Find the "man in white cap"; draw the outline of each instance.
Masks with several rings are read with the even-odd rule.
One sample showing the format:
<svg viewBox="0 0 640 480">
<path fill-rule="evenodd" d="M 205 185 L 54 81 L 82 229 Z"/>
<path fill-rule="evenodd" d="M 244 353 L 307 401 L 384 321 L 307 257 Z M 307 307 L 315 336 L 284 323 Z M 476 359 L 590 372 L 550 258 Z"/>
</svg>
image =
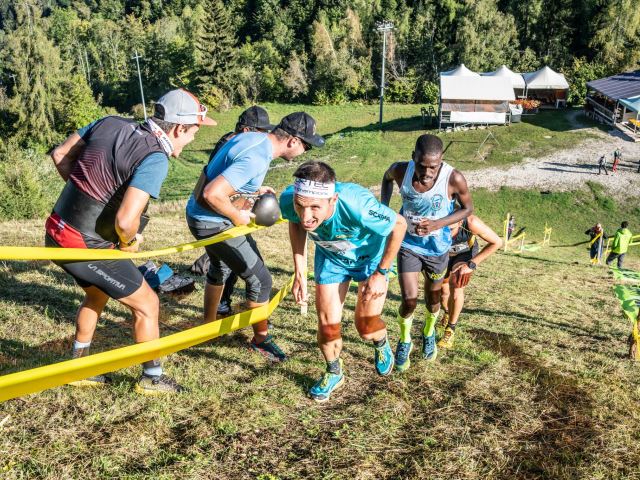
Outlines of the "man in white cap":
<svg viewBox="0 0 640 480">
<path fill-rule="evenodd" d="M 129 252 L 137 251 L 142 241 L 141 232 L 149 219 L 144 215 L 150 197 L 157 198 L 169 168 L 169 156 L 178 157 L 185 146 L 190 143 L 201 125 L 216 125 L 215 121 L 206 116 L 207 109 L 189 92 L 179 89 L 168 92 L 156 102 L 154 115 L 142 124 L 117 116 L 104 117 L 71 134 L 64 142 L 53 150 L 51 156 L 60 175 L 67 183 L 46 222 L 45 245 L 55 247 L 105 249 L 117 248 Z M 76 315 L 76 332 L 73 350 L 74 359 L 88 355 L 96 324 L 110 297 L 129 307 L 133 314 L 134 338 L 138 344 L 159 338 L 159 299 L 131 260 L 87 261 L 55 262 L 71 275 L 85 292 L 85 297 Z M 172 378 L 164 374 L 159 359 L 143 363 L 143 372 L 136 386 L 138 393 L 149 394 L 183 391 L 182 387 Z M 73 384 L 87 386 L 101 386 L 111 382 L 107 375 L 98 375 Z"/>
</svg>

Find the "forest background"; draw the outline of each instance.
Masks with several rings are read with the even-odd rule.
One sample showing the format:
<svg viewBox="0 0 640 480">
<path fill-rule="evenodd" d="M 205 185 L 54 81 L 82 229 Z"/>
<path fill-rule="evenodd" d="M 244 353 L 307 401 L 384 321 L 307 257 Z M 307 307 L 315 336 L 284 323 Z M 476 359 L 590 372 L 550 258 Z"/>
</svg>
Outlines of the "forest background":
<svg viewBox="0 0 640 480">
<path fill-rule="evenodd" d="M 439 73 L 462 62 L 475 71 L 489 71 L 505 64 L 515 71 L 533 71 L 547 64 L 566 75 L 571 86 L 568 101 L 579 106 L 584 100 L 586 81 L 623 70 L 636 68 L 640 55 L 640 0 L 445 0 L 437 1 L 381 0 L 0 0 L 0 206 L 0 218 L 33 217 L 45 209 L 39 172 L 46 151 L 72 131 L 105 114 L 118 112 L 139 118 L 143 116 L 134 55 L 138 51 L 147 101 L 172 88 L 183 87 L 195 92 L 212 110 L 261 102 L 328 104 L 377 101 L 381 64 L 381 37 L 375 23 L 385 20 L 395 23 L 387 48 L 387 101 L 405 103 L 437 103 Z M 21 206 L 8 210 L 6 199 Z"/>
</svg>

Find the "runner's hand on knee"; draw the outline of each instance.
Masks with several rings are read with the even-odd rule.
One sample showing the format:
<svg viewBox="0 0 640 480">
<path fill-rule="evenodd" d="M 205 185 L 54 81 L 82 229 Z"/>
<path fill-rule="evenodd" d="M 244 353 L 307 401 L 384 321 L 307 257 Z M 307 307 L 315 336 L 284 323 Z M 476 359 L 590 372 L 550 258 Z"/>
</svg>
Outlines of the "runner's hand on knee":
<svg viewBox="0 0 640 480">
<path fill-rule="evenodd" d="M 380 297 L 385 295 L 387 290 L 387 281 L 386 276 L 376 271 L 366 280 L 362 286 L 362 299 L 366 302 Z"/>
</svg>

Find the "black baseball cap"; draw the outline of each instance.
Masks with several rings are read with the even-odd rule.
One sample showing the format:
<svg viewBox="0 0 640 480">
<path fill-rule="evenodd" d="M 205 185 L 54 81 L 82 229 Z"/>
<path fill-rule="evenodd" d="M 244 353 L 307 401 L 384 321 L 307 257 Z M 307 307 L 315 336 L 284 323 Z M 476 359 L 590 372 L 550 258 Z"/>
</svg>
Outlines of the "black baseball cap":
<svg viewBox="0 0 640 480">
<path fill-rule="evenodd" d="M 316 134 L 316 122 L 310 115 L 304 112 L 294 112 L 284 117 L 276 127 L 283 130 L 291 135 L 299 138 L 309 145 L 316 147 L 323 147 L 325 143 L 325 139 L 321 136 Z"/>
<path fill-rule="evenodd" d="M 238 125 L 255 128 L 262 130 L 269 131 L 273 130 L 275 127 L 270 121 L 268 113 L 265 109 L 259 106 L 252 106 L 244 111 L 238 118 Z"/>
</svg>

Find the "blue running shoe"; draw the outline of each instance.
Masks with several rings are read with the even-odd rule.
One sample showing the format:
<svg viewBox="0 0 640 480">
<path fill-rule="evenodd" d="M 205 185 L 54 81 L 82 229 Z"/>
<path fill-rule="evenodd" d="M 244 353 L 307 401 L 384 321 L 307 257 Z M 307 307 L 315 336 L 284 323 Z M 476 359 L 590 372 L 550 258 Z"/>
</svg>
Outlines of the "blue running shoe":
<svg viewBox="0 0 640 480">
<path fill-rule="evenodd" d="M 388 339 L 385 339 L 385 343 L 381 346 L 377 347 L 374 346 L 375 352 L 374 360 L 377 373 L 382 376 L 387 376 L 392 372 L 394 365 L 394 358 L 392 350 L 389 343 Z"/>
<path fill-rule="evenodd" d="M 273 362 L 278 363 L 286 361 L 288 357 L 276 343 L 271 335 L 268 335 L 265 340 L 259 343 L 255 343 L 255 339 L 252 339 L 249 345 L 249 348 L 263 355 L 264 357 Z"/>
<path fill-rule="evenodd" d="M 340 358 L 340 374 L 336 374 L 329 372 L 325 372 L 315 385 L 312 386 L 309 391 L 309 396 L 317 402 L 324 402 L 328 400 L 333 392 L 334 391 L 344 384 L 344 377 L 343 362 Z"/>
<path fill-rule="evenodd" d="M 399 341 L 397 347 L 395 357 L 395 365 L 396 369 L 400 372 L 406 371 L 410 365 L 410 354 L 413 349 L 413 342 L 405 342 Z"/>
<path fill-rule="evenodd" d="M 422 349 L 422 354 L 424 359 L 431 362 L 436 360 L 437 354 L 437 350 L 435 330 L 434 328 L 434 332 L 429 336 L 422 335 L 423 344 Z"/>
</svg>

